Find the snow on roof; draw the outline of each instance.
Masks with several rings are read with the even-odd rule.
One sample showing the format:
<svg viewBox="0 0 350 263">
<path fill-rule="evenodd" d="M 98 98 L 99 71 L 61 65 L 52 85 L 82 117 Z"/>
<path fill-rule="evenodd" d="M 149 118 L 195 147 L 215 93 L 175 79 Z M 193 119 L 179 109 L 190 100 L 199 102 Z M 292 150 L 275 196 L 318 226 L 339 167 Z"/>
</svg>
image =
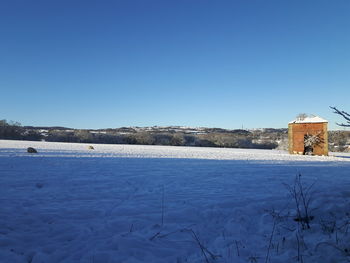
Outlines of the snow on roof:
<svg viewBox="0 0 350 263">
<path fill-rule="evenodd" d="M 300 118 L 298 118 L 288 123 L 291 123 L 289 124 L 294 123 L 327 123 L 328 121 L 318 116 L 311 115 L 313 116 L 309 116 L 302 119 Z"/>
</svg>

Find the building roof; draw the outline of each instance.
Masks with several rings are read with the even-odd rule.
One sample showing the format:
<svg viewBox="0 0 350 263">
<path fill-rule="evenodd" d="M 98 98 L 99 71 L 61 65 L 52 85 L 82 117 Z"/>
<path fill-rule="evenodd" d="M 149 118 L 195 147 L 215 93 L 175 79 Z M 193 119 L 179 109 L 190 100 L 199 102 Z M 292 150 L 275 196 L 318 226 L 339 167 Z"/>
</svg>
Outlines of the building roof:
<svg viewBox="0 0 350 263">
<path fill-rule="evenodd" d="M 290 122 L 289 123 L 289 124 L 296 123 L 328 123 L 328 121 L 318 116 L 316 116 L 312 115 L 302 119 L 300 118 L 294 120 Z"/>
</svg>

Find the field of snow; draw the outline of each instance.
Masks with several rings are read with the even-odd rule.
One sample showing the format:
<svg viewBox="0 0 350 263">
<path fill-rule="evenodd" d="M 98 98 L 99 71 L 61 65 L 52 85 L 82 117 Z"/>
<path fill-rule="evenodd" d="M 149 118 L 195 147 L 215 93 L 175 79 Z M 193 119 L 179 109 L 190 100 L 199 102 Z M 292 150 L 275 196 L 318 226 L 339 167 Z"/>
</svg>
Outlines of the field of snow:
<svg viewBox="0 0 350 263">
<path fill-rule="evenodd" d="M 350 261 L 350 167 L 350 155 L 346 154 L 323 157 L 290 155 L 283 151 L 153 146 L 121 145 L 93 145 L 95 150 L 89 150 L 87 144 L 10 141 L 0 140 L 0 262 L 52 263 L 59 262 L 76 262 L 107 263 L 111 262 L 208 263 L 313 262 L 338 263 Z M 309 202 L 310 228 L 303 229 L 302 222 L 296 222 L 297 214 L 296 203 L 289 190 L 294 187 L 295 178 L 301 178 L 304 194 Z M 26 153 L 26 147 L 36 147 L 38 154 Z M 299 202 L 303 216 L 303 203 Z"/>
</svg>

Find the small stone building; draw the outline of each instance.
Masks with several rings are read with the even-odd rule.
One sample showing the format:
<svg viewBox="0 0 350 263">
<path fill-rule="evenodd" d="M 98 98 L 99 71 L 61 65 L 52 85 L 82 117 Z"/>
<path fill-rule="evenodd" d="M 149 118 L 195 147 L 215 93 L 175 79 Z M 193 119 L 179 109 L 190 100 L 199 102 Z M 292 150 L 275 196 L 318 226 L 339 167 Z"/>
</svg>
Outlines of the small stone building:
<svg viewBox="0 0 350 263">
<path fill-rule="evenodd" d="M 312 117 L 299 118 L 293 121 L 289 122 L 288 129 L 289 151 L 290 154 L 296 154 L 319 155 L 328 155 L 328 121 L 321 118 L 317 116 L 310 116 Z"/>
</svg>

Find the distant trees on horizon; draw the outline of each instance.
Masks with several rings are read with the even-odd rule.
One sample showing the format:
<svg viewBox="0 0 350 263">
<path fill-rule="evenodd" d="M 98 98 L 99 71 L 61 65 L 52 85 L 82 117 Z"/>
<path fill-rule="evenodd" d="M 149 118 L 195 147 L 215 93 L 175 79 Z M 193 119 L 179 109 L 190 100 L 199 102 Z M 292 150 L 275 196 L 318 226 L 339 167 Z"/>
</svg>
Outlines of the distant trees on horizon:
<svg viewBox="0 0 350 263">
<path fill-rule="evenodd" d="M 35 131 L 31 130 L 24 129 L 19 122 L 14 122 L 12 121 L 8 122 L 4 119 L 0 121 L 0 139 L 4 139 L 23 140 L 39 140 L 41 139 L 41 135 Z"/>
<path fill-rule="evenodd" d="M 59 127 L 46 128 L 44 127 L 22 127 L 20 123 L 16 122 L 8 122 L 5 120 L 0 120 L 0 139 L 27 140 L 41 140 L 57 142 L 119 144 L 161 145 L 176 146 L 220 147 L 231 148 L 272 149 L 286 149 L 288 140 L 287 129 L 239 130 L 228 130 L 216 128 L 210 128 L 198 133 L 187 133 L 185 130 L 181 131 L 170 128 L 168 130 L 154 129 L 150 130 L 144 129 L 139 130 L 131 128 L 126 128 L 97 130 L 71 129 Z M 339 151 L 346 150 L 350 142 L 350 131 L 329 131 L 329 145 L 331 151 Z M 46 130 L 45 134 L 41 130 Z"/>
</svg>

